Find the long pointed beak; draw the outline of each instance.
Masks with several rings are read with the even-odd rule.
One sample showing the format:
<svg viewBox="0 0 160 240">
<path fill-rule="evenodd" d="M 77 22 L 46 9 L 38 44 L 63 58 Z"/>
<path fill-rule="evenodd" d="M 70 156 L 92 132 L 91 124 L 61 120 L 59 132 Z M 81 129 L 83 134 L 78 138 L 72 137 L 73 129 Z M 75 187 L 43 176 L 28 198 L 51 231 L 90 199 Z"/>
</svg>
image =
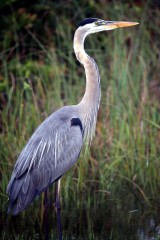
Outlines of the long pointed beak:
<svg viewBox="0 0 160 240">
<path fill-rule="evenodd" d="M 130 22 L 116 21 L 110 21 L 112 22 L 106 21 L 106 30 L 114 29 L 117 28 L 128 27 L 133 26 L 138 24 L 140 23 L 134 22 Z"/>
</svg>

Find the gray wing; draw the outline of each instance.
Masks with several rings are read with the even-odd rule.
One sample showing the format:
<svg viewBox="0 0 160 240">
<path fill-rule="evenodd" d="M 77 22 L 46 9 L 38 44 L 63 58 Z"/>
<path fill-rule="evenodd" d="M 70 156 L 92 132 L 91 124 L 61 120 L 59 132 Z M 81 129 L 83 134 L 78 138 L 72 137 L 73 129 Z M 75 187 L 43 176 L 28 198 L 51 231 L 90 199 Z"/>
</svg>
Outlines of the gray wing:
<svg viewBox="0 0 160 240">
<path fill-rule="evenodd" d="M 10 204 L 8 210 L 9 213 L 12 208 L 12 214 L 15 215 L 20 212 L 30 204 L 34 198 L 42 192 L 46 190 L 49 186 L 52 183 L 62 176 L 77 160 L 81 150 L 83 141 L 82 130 L 82 126 L 80 120 L 77 118 L 71 118 L 69 112 L 68 115 L 70 116 L 63 115 L 63 111 L 52 115 L 43 122 L 37 129 L 28 142 L 18 158 L 13 171 L 12 176 L 7 188 L 7 193 L 9 194 Z M 71 121 L 74 119 L 78 119 L 78 121 Z"/>
</svg>

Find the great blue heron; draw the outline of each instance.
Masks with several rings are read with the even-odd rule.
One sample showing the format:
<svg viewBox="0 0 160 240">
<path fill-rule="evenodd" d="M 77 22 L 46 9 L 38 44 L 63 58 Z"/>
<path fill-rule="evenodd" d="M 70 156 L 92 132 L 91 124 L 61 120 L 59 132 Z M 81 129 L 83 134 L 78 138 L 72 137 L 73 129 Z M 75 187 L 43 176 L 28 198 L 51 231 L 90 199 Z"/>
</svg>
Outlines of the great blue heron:
<svg viewBox="0 0 160 240">
<path fill-rule="evenodd" d="M 78 105 L 65 106 L 53 113 L 40 124 L 27 143 L 19 156 L 15 165 L 11 178 L 7 188 L 7 192 L 9 195 L 9 204 L 8 213 L 10 212 L 15 215 L 22 211 L 32 202 L 34 198 L 42 192 L 45 192 L 52 183 L 56 182 L 57 186 L 57 204 L 59 204 L 59 197 L 60 179 L 67 170 L 70 169 L 77 160 L 80 154 L 83 144 L 91 141 L 95 131 L 98 110 L 99 108 L 101 94 L 100 81 L 100 76 L 97 64 L 94 59 L 87 55 L 84 49 L 84 41 L 87 35 L 97 32 L 111 30 L 116 28 L 132 26 L 138 24 L 134 22 L 106 21 L 95 18 L 88 18 L 81 22 L 75 32 L 73 45 L 76 57 L 80 63 L 84 66 L 86 77 L 86 85 L 85 94 Z"/>
</svg>

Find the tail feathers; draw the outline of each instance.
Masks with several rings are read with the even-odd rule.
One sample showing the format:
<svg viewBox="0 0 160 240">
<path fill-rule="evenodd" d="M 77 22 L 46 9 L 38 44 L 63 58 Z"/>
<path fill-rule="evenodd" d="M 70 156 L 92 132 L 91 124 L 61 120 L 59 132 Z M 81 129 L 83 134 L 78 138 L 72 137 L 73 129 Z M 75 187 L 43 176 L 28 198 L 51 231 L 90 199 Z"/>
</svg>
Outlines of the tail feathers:
<svg viewBox="0 0 160 240">
<path fill-rule="evenodd" d="M 18 210 L 16 206 L 16 201 L 18 200 L 15 200 L 11 202 L 11 199 L 10 202 L 7 213 L 10 214 L 8 213 L 12 213 L 12 215 L 14 215 L 18 214 Z"/>
<path fill-rule="evenodd" d="M 18 179 L 15 178 L 10 185 L 9 192 L 9 201 L 10 201 L 8 209 L 8 213 L 11 213 L 12 215 L 16 215 L 24 210 L 33 200 L 38 193 L 29 175 L 28 176 L 28 177 L 25 176 Z M 30 186 L 28 187 L 26 187 L 26 186 Z M 24 188 L 24 184 L 25 186 Z"/>
</svg>

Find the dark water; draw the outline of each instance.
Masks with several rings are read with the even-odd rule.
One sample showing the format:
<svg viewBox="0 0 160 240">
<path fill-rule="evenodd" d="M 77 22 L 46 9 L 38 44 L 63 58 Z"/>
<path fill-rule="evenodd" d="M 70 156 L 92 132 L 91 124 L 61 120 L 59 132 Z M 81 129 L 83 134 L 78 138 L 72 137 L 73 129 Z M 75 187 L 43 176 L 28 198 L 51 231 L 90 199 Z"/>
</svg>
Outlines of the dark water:
<svg viewBox="0 0 160 240">
<path fill-rule="evenodd" d="M 84 203 L 75 206 L 74 202 L 68 206 L 62 204 L 61 217 L 63 235 L 63 239 L 81 239 L 85 240 L 90 239 L 98 240 L 103 239 L 119 240 L 117 239 L 128 240 L 156 240 L 160 239 L 160 213 L 157 203 L 149 207 L 143 201 L 143 203 L 136 200 L 131 197 L 126 199 L 126 201 L 117 199 L 110 199 L 102 202 L 104 204 L 90 204 L 89 207 Z M 8 216 L 4 213 L 1 213 L 0 224 L 1 233 L 0 238 L 1 240 L 5 239 L 58 239 L 56 215 L 53 205 L 49 210 L 48 217 L 48 222 L 45 227 L 44 220 L 40 210 L 36 210 L 32 205 L 26 212 L 15 217 Z M 49 235 L 45 238 L 45 229 Z"/>
</svg>

